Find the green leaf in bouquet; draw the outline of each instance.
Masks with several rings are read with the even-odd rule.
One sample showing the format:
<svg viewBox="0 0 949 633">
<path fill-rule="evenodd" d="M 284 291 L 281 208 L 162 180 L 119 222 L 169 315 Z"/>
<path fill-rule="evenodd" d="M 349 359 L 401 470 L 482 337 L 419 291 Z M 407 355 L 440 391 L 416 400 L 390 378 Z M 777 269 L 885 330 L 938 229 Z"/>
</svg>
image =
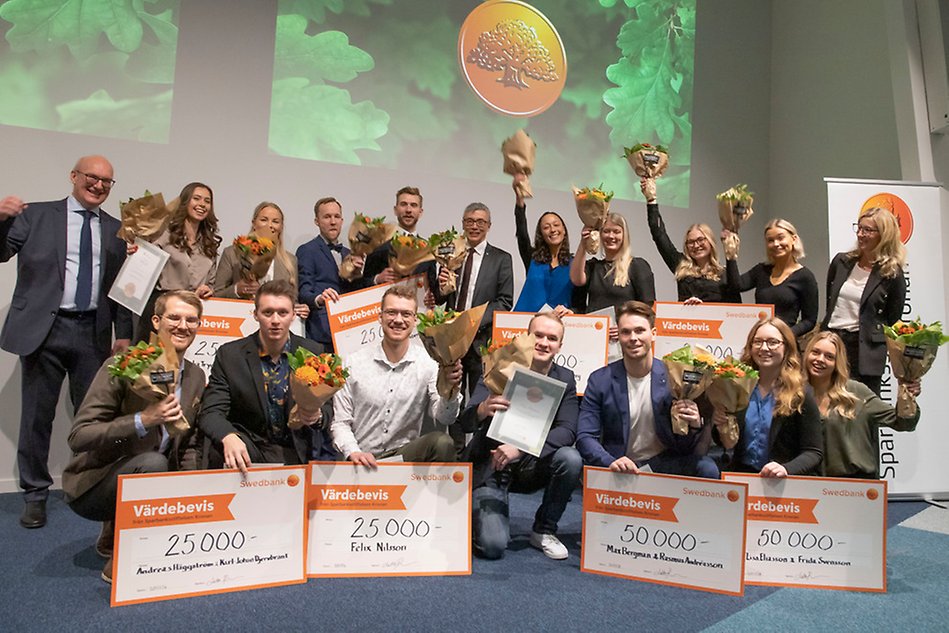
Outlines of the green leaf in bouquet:
<svg viewBox="0 0 949 633">
<path fill-rule="evenodd" d="M 435 307 L 427 311 L 418 314 L 417 332 L 423 333 L 430 327 L 442 324 L 457 317 L 458 313 L 442 304 Z"/>
<path fill-rule="evenodd" d="M 291 369 L 295 371 L 305 364 L 307 358 L 315 356 L 315 354 L 309 350 L 301 346 L 300 346 L 287 358 Z"/>
</svg>

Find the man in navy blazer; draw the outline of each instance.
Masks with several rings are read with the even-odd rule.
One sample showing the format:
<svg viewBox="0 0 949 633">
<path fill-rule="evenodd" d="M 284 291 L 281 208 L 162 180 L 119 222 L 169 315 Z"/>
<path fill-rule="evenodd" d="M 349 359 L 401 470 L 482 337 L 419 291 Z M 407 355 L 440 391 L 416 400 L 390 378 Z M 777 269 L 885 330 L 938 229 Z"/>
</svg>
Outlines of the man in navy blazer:
<svg viewBox="0 0 949 633">
<path fill-rule="evenodd" d="M 655 314 L 649 306 L 637 301 L 628 301 L 617 309 L 617 325 L 623 358 L 592 373 L 588 379 L 578 421 L 577 447 L 585 463 L 619 472 L 637 473 L 646 464 L 653 472 L 719 479 L 719 469 L 712 459 L 701 453 L 702 419 L 696 404 L 688 400 L 673 401 L 664 364 L 653 357 L 652 346 L 655 333 Z M 672 431 L 671 414 L 672 410 L 690 425 L 687 435 L 677 435 Z"/>
<path fill-rule="evenodd" d="M 317 237 L 300 246 L 297 251 L 299 282 L 299 302 L 311 307 L 306 323 L 306 331 L 309 338 L 321 344 L 326 351 L 333 351 L 333 344 L 326 309 L 326 301 L 338 300 L 340 294 L 365 286 L 360 280 L 351 283 L 339 277 L 339 267 L 343 258 L 350 254 L 350 250 L 339 242 L 343 221 L 341 205 L 335 198 L 327 197 L 318 200 L 314 205 L 315 221 L 320 233 Z M 363 264 L 362 258 L 355 258 L 354 263 L 360 268 Z"/>
<path fill-rule="evenodd" d="M 566 388 L 539 457 L 534 457 L 509 444 L 502 444 L 488 437 L 487 432 L 495 414 L 508 408 L 511 402 L 501 396 L 489 393 L 483 381 L 479 380 L 467 407 L 458 418 L 462 430 L 475 433 L 461 459 L 473 463 L 473 529 L 474 551 L 483 558 L 497 559 L 502 557 L 510 539 L 508 491 L 533 492 L 541 488 L 545 490 L 542 502 L 535 514 L 530 543 L 551 559 L 567 559 L 568 551 L 556 536 L 559 521 L 579 480 L 583 460 L 573 445 L 576 435 L 578 403 L 574 373 L 552 362 L 562 346 L 564 327 L 560 318 L 553 311 L 534 315 L 527 330 L 535 336 L 535 347 L 531 370 L 564 383 Z"/>
<path fill-rule="evenodd" d="M 21 420 L 18 447 L 18 466 L 20 483 L 26 503 L 19 522 L 26 528 L 38 528 L 46 524 L 46 501 L 52 480 L 47 465 L 53 420 L 63 381 L 68 373 L 70 397 L 74 409 L 78 409 L 98 369 L 110 353 L 127 347 L 131 334 L 131 315 L 106 297 L 126 256 L 126 244 L 116 236 L 121 223 L 101 209 L 113 186 L 113 166 L 102 156 L 80 157 L 71 172 L 72 194 L 63 200 L 25 204 L 15 196 L 0 200 L 0 263 L 17 256 L 17 280 L 7 318 L 0 334 L 0 347 L 21 357 Z"/>
</svg>

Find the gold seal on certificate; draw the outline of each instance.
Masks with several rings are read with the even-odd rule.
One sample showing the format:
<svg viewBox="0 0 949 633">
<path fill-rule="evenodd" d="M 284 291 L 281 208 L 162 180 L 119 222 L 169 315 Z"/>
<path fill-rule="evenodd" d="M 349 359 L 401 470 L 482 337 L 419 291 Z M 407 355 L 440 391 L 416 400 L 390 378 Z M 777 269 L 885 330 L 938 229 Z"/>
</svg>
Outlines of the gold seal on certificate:
<svg viewBox="0 0 949 633">
<path fill-rule="evenodd" d="M 564 383 L 530 370 L 517 367 L 505 388 L 503 395 L 510 403 L 509 408 L 494 415 L 486 435 L 504 444 L 510 444 L 527 453 L 539 458 L 549 431 L 564 394 L 566 387 Z"/>
</svg>

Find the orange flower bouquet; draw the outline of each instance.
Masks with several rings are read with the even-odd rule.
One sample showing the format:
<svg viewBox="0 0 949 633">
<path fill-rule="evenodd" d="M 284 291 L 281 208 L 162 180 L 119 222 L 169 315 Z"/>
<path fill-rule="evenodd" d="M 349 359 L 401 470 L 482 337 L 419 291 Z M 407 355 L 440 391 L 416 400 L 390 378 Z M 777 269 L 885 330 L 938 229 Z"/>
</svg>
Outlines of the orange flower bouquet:
<svg viewBox="0 0 949 633">
<path fill-rule="evenodd" d="M 949 341 L 949 337 L 943 335 L 941 323 L 937 321 L 927 325 L 918 318 L 911 322 L 898 321 L 891 326 L 884 327 L 888 355 L 894 375 L 900 382 L 910 382 L 917 381 L 930 370 L 936 358 L 938 347 Z M 901 384 L 898 391 L 896 409 L 899 417 L 910 418 L 916 415 L 917 405 L 915 397 Z"/>
<path fill-rule="evenodd" d="M 613 195 L 613 191 L 607 192 L 603 190 L 599 187 L 586 187 L 582 189 L 572 188 L 575 199 L 575 204 L 580 218 L 584 226 L 592 229 L 590 236 L 585 242 L 585 250 L 591 255 L 595 255 L 599 252 L 600 242 L 599 231 L 602 227 L 609 212 L 609 206 Z"/>
<path fill-rule="evenodd" d="M 392 251 L 389 257 L 389 264 L 393 271 L 403 277 L 411 275 L 419 264 L 434 260 L 435 256 L 431 249 L 427 240 L 407 234 L 396 234 L 390 241 Z"/>
<path fill-rule="evenodd" d="M 257 236 L 253 233 L 245 235 L 240 235 L 234 239 L 233 245 L 240 258 L 242 278 L 247 281 L 258 281 L 264 277 L 268 271 L 276 253 L 275 244 L 271 239 Z"/>
<path fill-rule="evenodd" d="M 107 369 L 110 375 L 128 383 L 130 391 L 150 404 L 161 401 L 174 392 L 178 379 L 180 364 L 176 351 L 169 341 L 163 340 L 153 332 L 148 343 L 142 341 L 120 354 L 115 355 Z M 164 424 L 170 436 L 182 435 L 191 429 L 190 424 L 183 416 L 177 420 Z"/>
<path fill-rule="evenodd" d="M 480 348 L 483 365 L 483 379 L 486 386 L 492 393 L 499 395 L 503 393 L 508 381 L 513 375 L 515 367 L 519 366 L 529 369 L 533 359 L 535 342 L 534 334 L 523 333 L 506 342 L 502 341 L 489 341 L 487 345 Z"/>
<path fill-rule="evenodd" d="M 341 358 L 335 354 L 327 353 L 317 355 L 303 347 L 299 347 L 289 358 L 290 370 L 290 388 L 294 403 L 288 422 L 288 429 L 298 429 L 306 424 L 300 414 L 300 409 L 308 411 L 317 411 L 338 391 L 343 387 L 350 372 L 343 366 Z"/>
<path fill-rule="evenodd" d="M 691 345 L 686 345 L 664 356 L 661 360 L 667 368 L 670 391 L 675 399 L 683 399 L 694 400 L 704 393 L 712 379 L 711 367 L 715 362 L 714 357 L 706 351 Z M 687 435 L 689 431 L 689 424 L 672 412 L 672 424 L 673 432 L 678 435 Z"/>
<path fill-rule="evenodd" d="M 360 275 L 361 271 L 354 266 L 352 261 L 353 257 L 368 255 L 391 239 L 397 229 L 396 225 L 385 222 L 385 217 L 371 218 L 357 212 L 349 230 L 348 237 L 351 252 L 342 260 L 339 270 L 340 277 L 347 280 L 351 281 Z"/>
<path fill-rule="evenodd" d="M 502 143 L 501 150 L 503 158 L 503 172 L 510 175 L 522 173 L 528 177 L 517 184 L 517 193 L 522 198 L 532 198 L 533 196 L 529 180 L 534 168 L 536 152 L 536 144 L 524 130 L 518 130 L 514 135 L 508 138 Z"/>
<path fill-rule="evenodd" d="M 429 244 L 434 256 L 435 261 L 448 273 L 449 279 L 445 284 L 439 283 L 439 289 L 442 295 L 448 295 L 456 290 L 457 276 L 454 271 L 463 265 L 467 256 L 467 239 L 453 228 L 449 230 L 433 234 L 429 239 Z"/>
<path fill-rule="evenodd" d="M 724 448 L 729 449 L 736 445 L 740 434 L 735 413 L 747 408 L 751 395 L 758 381 L 758 372 L 752 367 L 730 356 L 712 365 L 712 380 L 705 393 L 708 400 L 717 409 L 723 410 L 726 414 L 726 422 L 718 427 L 720 441 Z"/>
<path fill-rule="evenodd" d="M 661 145 L 653 146 L 648 143 L 638 143 L 630 148 L 624 148 L 624 155 L 636 174 L 642 178 L 656 178 L 662 175 L 668 166 L 669 162 L 667 147 Z"/>
<path fill-rule="evenodd" d="M 439 306 L 418 315 L 417 331 L 424 346 L 430 357 L 439 364 L 436 387 L 440 396 L 445 399 L 452 399 L 456 394 L 459 387 L 450 383 L 447 376 L 456 362 L 466 354 L 472 343 L 480 326 L 487 304 L 483 304 L 460 313 Z"/>
<path fill-rule="evenodd" d="M 136 199 L 132 199 L 120 204 L 121 218 L 121 227 L 117 233 L 117 237 L 131 244 L 137 237 L 147 241 L 152 241 L 164 231 L 170 219 L 171 211 L 165 204 L 163 197 L 161 193 L 152 194 L 146 190 L 143 196 Z"/>
</svg>

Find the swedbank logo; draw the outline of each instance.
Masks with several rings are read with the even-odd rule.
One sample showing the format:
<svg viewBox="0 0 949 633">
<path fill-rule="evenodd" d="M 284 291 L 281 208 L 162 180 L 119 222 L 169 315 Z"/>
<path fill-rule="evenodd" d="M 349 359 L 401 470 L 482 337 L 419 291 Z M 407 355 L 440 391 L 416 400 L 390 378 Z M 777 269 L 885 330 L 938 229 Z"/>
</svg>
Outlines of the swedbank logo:
<svg viewBox="0 0 949 633">
<path fill-rule="evenodd" d="M 468 84 L 481 100 L 491 108 L 503 114 L 519 117 L 532 117 L 544 111 L 557 101 L 565 85 L 567 62 L 563 44 L 553 24 L 537 9 L 519 0 L 488 0 L 474 9 L 467 17 L 461 28 L 458 42 L 459 64 Z"/>
<path fill-rule="evenodd" d="M 899 197 L 890 193 L 883 192 L 874 195 L 865 201 L 861 207 L 860 214 L 868 209 L 876 207 L 882 208 L 890 212 L 896 217 L 900 230 L 900 238 L 902 243 L 906 244 L 912 235 L 914 226 L 914 220 L 909 206 Z"/>
</svg>

